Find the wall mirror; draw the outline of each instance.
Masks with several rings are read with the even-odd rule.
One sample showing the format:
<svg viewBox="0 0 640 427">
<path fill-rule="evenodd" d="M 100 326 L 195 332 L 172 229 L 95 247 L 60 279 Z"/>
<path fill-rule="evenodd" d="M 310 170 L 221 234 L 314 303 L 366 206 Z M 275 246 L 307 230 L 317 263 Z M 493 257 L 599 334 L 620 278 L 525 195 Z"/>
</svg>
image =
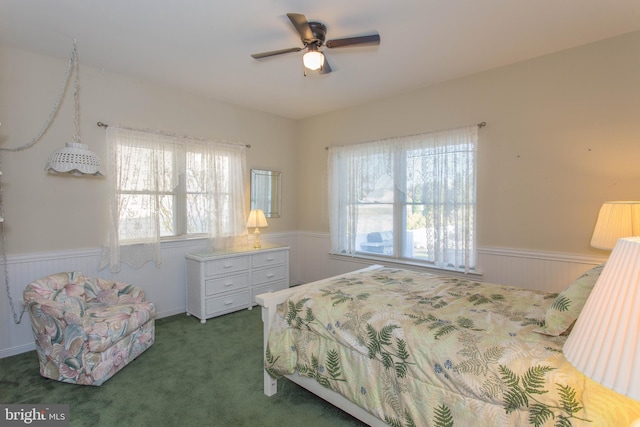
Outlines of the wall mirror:
<svg viewBox="0 0 640 427">
<path fill-rule="evenodd" d="M 274 217 L 279 218 L 281 213 L 281 171 L 251 169 L 251 210 L 258 209 L 262 209 L 266 217 Z"/>
</svg>

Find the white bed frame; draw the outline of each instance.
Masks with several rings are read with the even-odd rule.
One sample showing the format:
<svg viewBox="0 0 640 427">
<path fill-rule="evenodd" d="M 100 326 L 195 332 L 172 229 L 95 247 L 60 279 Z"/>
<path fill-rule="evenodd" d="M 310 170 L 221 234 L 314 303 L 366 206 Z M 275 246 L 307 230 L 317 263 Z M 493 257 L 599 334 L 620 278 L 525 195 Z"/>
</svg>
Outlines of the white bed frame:
<svg viewBox="0 0 640 427">
<path fill-rule="evenodd" d="M 351 402 L 341 395 L 329 389 L 324 387 L 312 379 L 295 374 L 285 376 L 290 380 L 346 412 L 365 423 L 371 426 L 380 427 L 389 427 L 384 421 Z M 307 284 L 270 293 L 261 294 L 256 296 L 256 301 L 262 308 L 263 336 L 264 350 L 266 350 L 268 340 L 269 332 L 273 323 L 278 305 L 282 304 L 288 297 L 292 293 L 302 288 L 313 286 L 316 282 Z M 272 396 L 277 393 L 277 380 L 271 377 L 265 370 L 263 374 L 264 376 L 264 393 L 268 396 Z M 379 265 L 373 265 L 356 272 L 371 270 L 383 267 Z M 340 277 L 343 275 L 332 278 Z"/>
</svg>

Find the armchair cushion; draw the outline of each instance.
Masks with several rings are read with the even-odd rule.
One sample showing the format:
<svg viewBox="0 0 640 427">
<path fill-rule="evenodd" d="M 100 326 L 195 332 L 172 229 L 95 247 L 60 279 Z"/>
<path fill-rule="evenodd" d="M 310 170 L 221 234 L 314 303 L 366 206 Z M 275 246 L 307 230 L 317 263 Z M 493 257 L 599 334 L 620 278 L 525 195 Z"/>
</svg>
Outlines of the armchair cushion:
<svg viewBox="0 0 640 427">
<path fill-rule="evenodd" d="M 143 325 L 151 319 L 155 317 L 155 308 L 153 304 L 149 302 L 143 302 L 135 304 L 119 304 L 111 305 L 100 303 L 90 304 L 85 313 L 83 320 L 83 328 L 87 335 L 89 350 L 96 352 L 102 352 Z"/>
</svg>

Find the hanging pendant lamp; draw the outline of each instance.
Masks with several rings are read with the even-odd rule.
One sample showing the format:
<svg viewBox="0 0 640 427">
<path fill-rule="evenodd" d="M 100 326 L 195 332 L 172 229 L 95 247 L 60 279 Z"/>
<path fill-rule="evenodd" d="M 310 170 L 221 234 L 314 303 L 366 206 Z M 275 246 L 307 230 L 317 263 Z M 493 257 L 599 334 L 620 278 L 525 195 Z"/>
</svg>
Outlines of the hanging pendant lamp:
<svg viewBox="0 0 640 427">
<path fill-rule="evenodd" d="M 87 175 L 102 176 L 104 175 L 101 169 L 101 162 L 99 158 L 96 154 L 89 150 L 87 145 L 79 142 L 67 142 L 64 147 L 54 152 L 50 157 L 47 163 L 46 170 L 50 173 L 68 173 L 75 176 Z"/>
<path fill-rule="evenodd" d="M 74 75 L 73 94 L 74 100 L 74 133 L 72 141 L 66 143 L 66 146 L 54 152 L 50 157 L 45 168 L 46 171 L 53 174 L 58 173 L 68 173 L 74 176 L 90 175 L 97 176 L 104 176 L 100 158 L 88 148 L 86 144 L 81 143 L 80 137 L 79 112 L 78 81 L 78 65 L 76 44 L 74 39 L 73 51 L 71 56 L 72 66 L 72 72 Z"/>
</svg>

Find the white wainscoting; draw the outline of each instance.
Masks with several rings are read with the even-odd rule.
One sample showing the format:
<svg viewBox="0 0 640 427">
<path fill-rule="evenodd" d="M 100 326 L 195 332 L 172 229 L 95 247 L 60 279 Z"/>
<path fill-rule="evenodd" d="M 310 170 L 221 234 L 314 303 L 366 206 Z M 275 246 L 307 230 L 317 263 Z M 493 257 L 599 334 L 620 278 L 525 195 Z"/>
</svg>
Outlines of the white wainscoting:
<svg viewBox="0 0 640 427">
<path fill-rule="evenodd" d="M 88 275 L 130 283 L 140 286 L 158 309 L 158 318 L 185 313 L 185 254 L 206 249 L 206 241 L 200 239 L 184 241 L 163 243 L 163 262 L 159 268 L 150 262 L 138 270 L 123 265 L 121 273 L 113 274 L 106 269 L 98 271 L 101 249 L 85 249 L 69 251 L 8 256 L 7 267 L 11 292 L 16 308 L 20 309 L 23 290 L 28 283 L 52 273 L 76 270 Z M 481 276 L 473 278 L 495 283 L 506 284 L 551 292 L 560 291 L 587 269 L 604 261 L 604 257 L 590 257 L 572 254 L 541 252 L 499 248 L 480 248 L 478 253 Z M 288 233 L 261 234 L 261 242 L 290 246 L 290 280 L 292 285 L 310 282 L 362 268 L 375 262 L 354 258 L 329 256 L 330 238 L 327 233 L 292 232 Z M 13 321 L 5 289 L 0 292 L 0 358 L 35 349 L 28 314 L 24 315 L 21 323 L 17 326 Z M 200 325 L 195 319 L 194 326 Z"/>
<path fill-rule="evenodd" d="M 482 247 L 478 249 L 478 274 L 471 276 L 476 280 L 550 292 L 560 292 L 572 281 L 585 271 L 605 261 L 607 257 L 593 257 L 574 254 L 534 251 L 515 249 Z M 375 263 L 392 266 L 399 266 L 382 260 L 368 261 L 362 259 L 328 255 L 330 248 L 330 238 L 328 234 L 310 233 L 299 233 L 299 243 L 302 250 L 300 277 L 306 283 L 357 269 Z M 412 266 L 407 268 L 429 271 L 433 270 Z"/>
<path fill-rule="evenodd" d="M 607 257 L 589 256 L 563 253 L 532 251 L 514 249 L 482 247 L 478 249 L 478 257 L 480 269 L 485 282 L 510 285 L 530 289 L 552 292 L 560 292 L 574 280 L 587 270 L 606 261 Z"/>
</svg>

